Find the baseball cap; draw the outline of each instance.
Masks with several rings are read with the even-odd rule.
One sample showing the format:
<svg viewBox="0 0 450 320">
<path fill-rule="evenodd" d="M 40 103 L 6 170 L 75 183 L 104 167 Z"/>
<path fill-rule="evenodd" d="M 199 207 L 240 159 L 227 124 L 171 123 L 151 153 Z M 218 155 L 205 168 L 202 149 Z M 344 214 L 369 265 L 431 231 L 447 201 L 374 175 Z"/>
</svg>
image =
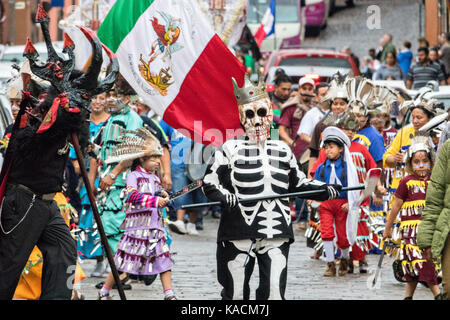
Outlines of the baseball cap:
<svg viewBox="0 0 450 320">
<path fill-rule="evenodd" d="M 302 85 L 309 83 L 307 84 L 311 84 L 315 89 L 315 83 L 313 79 L 309 77 L 303 76 L 305 77 L 300 78 L 299 83 L 299 87 L 304 86 Z"/>
</svg>

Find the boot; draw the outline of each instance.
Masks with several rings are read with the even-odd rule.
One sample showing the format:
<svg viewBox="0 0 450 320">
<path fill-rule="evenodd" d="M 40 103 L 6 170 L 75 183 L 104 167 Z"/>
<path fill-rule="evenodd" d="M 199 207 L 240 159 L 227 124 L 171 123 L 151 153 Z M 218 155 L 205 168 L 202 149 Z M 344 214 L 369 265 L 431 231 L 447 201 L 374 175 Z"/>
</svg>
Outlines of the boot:
<svg viewBox="0 0 450 320">
<path fill-rule="evenodd" d="M 440 293 L 434 297 L 434 300 L 443 300 L 443 296 L 442 293 Z"/>
<path fill-rule="evenodd" d="M 338 272 L 339 276 L 345 276 L 348 272 L 350 259 L 341 258 L 340 261 Z"/>
<path fill-rule="evenodd" d="M 329 277 L 336 276 L 336 266 L 335 262 L 328 262 L 327 264 L 327 268 L 324 274 L 324 276 Z"/>
</svg>

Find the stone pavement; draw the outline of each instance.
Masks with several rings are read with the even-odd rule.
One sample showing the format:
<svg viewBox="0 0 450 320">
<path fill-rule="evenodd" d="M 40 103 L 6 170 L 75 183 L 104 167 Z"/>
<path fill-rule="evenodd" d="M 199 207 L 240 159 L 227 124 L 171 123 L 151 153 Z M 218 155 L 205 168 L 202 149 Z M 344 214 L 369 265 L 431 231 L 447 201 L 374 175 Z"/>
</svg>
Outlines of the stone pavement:
<svg viewBox="0 0 450 320">
<path fill-rule="evenodd" d="M 296 240 L 291 246 L 288 264 L 288 278 L 285 299 L 292 300 L 399 300 L 404 297 L 405 286 L 394 279 L 391 266 L 393 259 L 386 255 L 380 277 L 380 289 L 369 290 L 367 284 L 373 274 L 350 274 L 344 277 L 326 278 L 322 276 L 326 266 L 325 261 L 309 259 L 312 249 L 306 247 L 306 242 L 303 231 L 294 231 Z M 204 218 L 204 229 L 199 236 L 181 235 L 172 233 L 173 241 L 171 248 L 173 252 L 177 253 L 174 258 L 175 262 L 173 269 L 173 287 L 177 296 L 181 300 L 219 300 L 221 288 L 217 281 L 215 252 L 216 248 L 216 234 L 218 226 L 218 220 L 208 216 Z M 132 282 L 132 290 L 126 290 L 125 293 L 128 300 L 162 300 L 162 286 L 158 277 L 152 285 L 146 286 L 141 282 Z M 95 260 L 84 260 L 81 265 L 87 277 L 80 285 L 80 289 L 88 301 L 96 299 L 98 290 L 93 286 L 105 278 L 90 278 L 89 276 L 95 265 Z M 432 295 L 428 289 L 419 284 L 414 297 L 415 300 L 432 300 Z M 255 297 L 255 291 L 258 285 L 258 268 L 256 263 L 250 286 L 252 291 L 251 300 Z M 367 255 L 370 272 L 375 269 L 380 255 Z M 112 290 L 114 300 L 120 300 L 117 290 Z"/>
</svg>

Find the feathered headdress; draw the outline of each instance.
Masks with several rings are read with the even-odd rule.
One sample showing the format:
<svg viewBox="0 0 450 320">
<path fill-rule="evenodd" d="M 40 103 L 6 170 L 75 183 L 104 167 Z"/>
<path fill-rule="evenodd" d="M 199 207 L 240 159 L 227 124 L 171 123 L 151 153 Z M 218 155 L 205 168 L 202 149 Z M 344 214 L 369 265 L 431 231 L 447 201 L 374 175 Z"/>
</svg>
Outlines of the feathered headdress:
<svg viewBox="0 0 450 320">
<path fill-rule="evenodd" d="M 409 173 L 412 173 L 411 161 L 413 156 L 416 152 L 423 151 L 427 153 L 432 163 L 434 163 L 435 159 L 435 152 L 430 141 L 430 136 L 426 133 L 420 132 L 416 132 L 415 136 L 411 140 L 411 146 L 408 148 L 406 158 L 406 168 Z"/>
<path fill-rule="evenodd" d="M 329 84 L 328 90 L 326 96 L 324 96 L 321 100 L 321 102 L 328 102 L 330 105 L 334 99 L 339 98 L 344 99 L 348 99 L 347 89 L 346 87 L 347 75 L 343 75 L 339 72 L 337 72 L 333 77 Z"/>
<path fill-rule="evenodd" d="M 398 101 L 400 97 L 399 97 L 397 93 L 389 88 L 385 87 L 386 86 L 375 85 L 373 89 L 373 98 L 368 104 L 369 109 L 376 113 L 390 113 L 390 110 L 393 104 Z"/>
<path fill-rule="evenodd" d="M 133 131 L 122 129 L 120 132 L 119 143 L 116 147 L 115 151 L 105 161 L 107 164 L 119 162 L 125 160 L 132 160 L 147 156 L 163 156 L 163 149 L 157 138 L 148 130 L 143 127 Z M 124 134 L 130 134 L 125 136 Z"/>
<path fill-rule="evenodd" d="M 363 77 L 353 77 L 347 80 L 346 83 L 349 99 L 349 106 L 352 112 L 356 114 L 361 114 L 366 115 L 373 110 L 372 102 L 375 98 L 374 91 L 374 86 L 372 82 L 368 79 Z"/>
<path fill-rule="evenodd" d="M 429 99 L 425 98 L 425 94 L 429 92 L 433 92 L 431 88 L 426 88 L 423 90 L 421 90 L 420 94 L 413 100 L 407 100 L 402 103 L 399 107 L 400 111 L 408 109 L 412 109 L 418 107 L 423 109 L 427 111 L 433 115 L 433 116 L 436 115 L 436 105 L 438 104 L 438 100 L 434 99 Z"/>
<path fill-rule="evenodd" d="M 354 113 L 347 109 L 344 113 L 337 115 L 331 114 L 331 113 L 323 120 L 324 125 L 329 126 L 333 126 L 337 127 L 341 129 L 346 129 L 350 130 L 357 131 L 360 129 L 359 123 Z"/>
</svg>

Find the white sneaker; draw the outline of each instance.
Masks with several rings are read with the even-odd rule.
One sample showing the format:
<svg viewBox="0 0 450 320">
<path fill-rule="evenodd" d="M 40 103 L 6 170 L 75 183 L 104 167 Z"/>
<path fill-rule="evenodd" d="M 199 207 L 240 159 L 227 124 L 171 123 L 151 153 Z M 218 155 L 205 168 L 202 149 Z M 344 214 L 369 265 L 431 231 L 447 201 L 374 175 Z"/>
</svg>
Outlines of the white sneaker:
<svg viewBox="0 0 450 320">
<path fill-rule="evenodd" d="M 199 235 L 198 230 L 197 232 L 196 227 L 194 223 L 188 223 L 186 229 L 187 229 L 187 233 L 190 235 Z"/>
<path fill-rule="evenodd" d="M 186 228 L 185 227 L 184 222 L 180 220 L 177 220 L 174 222 L 169 221 L 168 225 L 171 231 L 172 231 L 179 234 L 186 234 L 187 232 Z"/>
</svg>

